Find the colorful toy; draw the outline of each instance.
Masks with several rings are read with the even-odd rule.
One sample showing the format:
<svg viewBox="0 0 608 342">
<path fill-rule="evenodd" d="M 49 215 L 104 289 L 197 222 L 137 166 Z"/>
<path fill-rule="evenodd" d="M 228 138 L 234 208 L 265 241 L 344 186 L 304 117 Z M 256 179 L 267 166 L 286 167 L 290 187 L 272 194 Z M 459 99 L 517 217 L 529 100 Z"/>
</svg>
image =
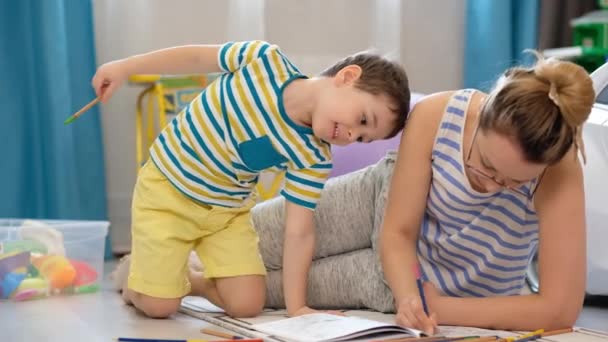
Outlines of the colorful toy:
<svg viewBox="0 0 608 342">
<path fill-rule="evenodd" d="M 48 254 L 66 256 L 63 239 L 63 235 L 60 231 L 41 221 L 25 220 L 19 228 L 18 232 L 21 239 L 38 241 L 46 247 Z"/>
<path fill-rule="evenodd" d="M 74 260 L 70 260 L 70 262 L 76 271 L 76 275 L 72 285 L 76 287 L 87 286 L 93 284 L 97 279 L 97 272 L 90 266 L 86 263 L 79 261 Z"/>
<path fill-rule="evenodd" d="M 99 291 L 100 288 L 99 285 L 95 284 L 90 284 L 92 285 L 87 285 L 78 287 L 74 287 L 73 291 L 74 291 L 75 294 L 77 294 L 94 293 L 98 291 Z"/>
<path fill-rule="evenodd" d="M 32 253 L 43 254 L 47 254 L 47 249 L 45 245 L 38 241 L 32 240 L 9 240 L 11 241 L 0 242 L 0 253 L 8 254 L 18 252 L 24 252 L 28 251 Z"/>
<path fill-rule="evenodd" d="M 0 255 L 0 280 L 2 280 L 7 274 L 15 272 L 20 273 L 25 273 L 25 271 L 30 262 L 30 252 L 24 252 L 20 253 L 12 253 Z"/>
<path fill-rule="evenodd" d="M 97 282 L 99 276 L 98 272 L 93 266 L 86 262 L 68 259 L 66 255 L 63 233 L 46 222 L 31 220 L 23 220 L 17 229 L 10 230 L 0 243 L 0 299 L 11 299 L 17 301 L 22 301 L 47 297 L 53 295 L 65 295 L 97 292 L 100 288 Z"/>
<path fill-rule="evenodd" d="M 59 255 L 50 255 L 52 256 L 32 257 L 32 264 L 37 268 L 44 278 L 48 280 L 52 289 L 62 289 L 72 284 L 76 276 L 76 271 L 68 259 Z"/>
<path fill-rule="evenodd" d="M 22 273 L 8 273 L 4 278 L 0 284 L 1 296 L 4 299 L 9 298 L 12 293 L 18 288 L 21 282 L 25 279 L 26 275 Z"/>
<path fill-rule="evenodd" d="M 49 295 L 49 286 L 48 282 L 44 279 L 40 278 L 25 278 L 21 283 L 14 293 L 12 298 L 18 301 L 21 301 L 33 299 Z"/>
</svg>

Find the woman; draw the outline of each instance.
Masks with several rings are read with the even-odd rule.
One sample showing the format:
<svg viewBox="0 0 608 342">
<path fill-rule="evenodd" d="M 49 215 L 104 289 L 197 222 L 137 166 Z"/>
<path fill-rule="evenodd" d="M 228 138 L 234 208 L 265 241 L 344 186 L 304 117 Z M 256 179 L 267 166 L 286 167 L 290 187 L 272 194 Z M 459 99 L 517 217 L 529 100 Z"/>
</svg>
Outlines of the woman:
<svg viewBox="0 0 608 342">
<path fill-rule="evenodd" d="M 583 178 L 578 152 L 582 152 L 581 127 L 588 116 L 595 98 L 591 80 L 582 68 L 572 63 L 539 58 L 537 64 L 530 68 L 514 68 L 507 71 L 489 94 L 468 90 L 435 94 L 418 104 L 412 113 L 402 139 L 391 187 L 381 240 L 382 269 L 395 297 L 398 323 L 431 331 L 437 323 L 517 330 L 549 329 L 570 326 L 575 322 L 581 308 L 585 290 L 585 220 Z M 538 247 L 540 265 L 540 292 L 532 295 L 519 295 L 524 287 L 526 267 Z M 411 268 L 419 260 L 426 282 L 424 290 L 431 315 L 425 314 Z"/>
</svg>

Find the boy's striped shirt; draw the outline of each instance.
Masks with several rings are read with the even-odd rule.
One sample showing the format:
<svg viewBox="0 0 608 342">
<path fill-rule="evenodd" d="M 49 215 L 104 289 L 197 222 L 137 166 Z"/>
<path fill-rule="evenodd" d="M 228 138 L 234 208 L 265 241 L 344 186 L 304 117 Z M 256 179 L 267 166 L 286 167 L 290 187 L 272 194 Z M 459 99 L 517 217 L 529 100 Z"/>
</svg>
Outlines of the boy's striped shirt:
<svg viewBox="0 0 608 342">
<path fill-rule="evenodd" d="M 249 197 L 257 181 L 260 171 L 267 169 L 286 170 L 285 186 L 281 194 L 294 203 L 313 209 L 331 169 L 330 145 L 314 136 L 311 128 L 298 125 L 287 116 L 282 103 L 282 89 L 293 80 L 306 77 L 280 52 L 278 47 L 261 41 L 231 42 L 222 46 L 218 55 L 218 64 L 225 73 L 213 82 L 166 127 L 151 148 L 151 158 L 167 178 L 183 193 L 200 202 L 228 207 L 238 207 Z"/>
</svg>

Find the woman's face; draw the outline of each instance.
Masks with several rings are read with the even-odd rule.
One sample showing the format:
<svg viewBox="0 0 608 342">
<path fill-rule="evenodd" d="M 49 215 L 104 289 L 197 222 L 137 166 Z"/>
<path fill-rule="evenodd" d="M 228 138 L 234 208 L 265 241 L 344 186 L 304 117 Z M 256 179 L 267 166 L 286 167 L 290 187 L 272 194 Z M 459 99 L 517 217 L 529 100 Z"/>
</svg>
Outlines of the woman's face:
<svg viewBox="0 0 608 342">
<path fill-rule="evenodd" d="M 526 160 L 523 152 L 520 146 L 513 137 L 500 134 L 490 130 L 479 129 L 474 135 L 471 144 L 470 152 L 465 164 L 467 167 L 469 179 L 474 186 L 484 192 L 494 192 L 504 188 L 512 189 L 515 191 L 522 185 L 541 175 L 548 165 L 543 164 L 533 163 Z"/>
</svg>

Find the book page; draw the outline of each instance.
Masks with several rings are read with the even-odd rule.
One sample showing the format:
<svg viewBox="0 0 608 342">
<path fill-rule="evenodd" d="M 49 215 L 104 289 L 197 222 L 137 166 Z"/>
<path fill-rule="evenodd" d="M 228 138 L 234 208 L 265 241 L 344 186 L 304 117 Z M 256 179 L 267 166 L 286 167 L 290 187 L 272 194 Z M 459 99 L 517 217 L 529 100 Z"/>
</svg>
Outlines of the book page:
<svg viewBox="0 0 608 342">
<path fill-rule="evenodd" d="M 219 313 L 224 313 L 224 310 L 221 308 L 216 306 L 206 299 L 202 297 L 192 296 L 187 296 L 182 299 L 181 305 L 194 311 L 200 312 Z"/>
<path fill-rule="evenodd" d="M 493 330 L 477 328 L 472 327 L 450 326 L 439 326 L 439 330 L 438 335 L 443 336 L 449 337 L 472 336 L 498 336 L 502 338 L 519 336 L 520 334 L 513 332 L 509 331 Z"/>
<path fill-rule="evenodd" d="M 370 330 L 389 327 L 407 333 L 408 330 L 388 324 L 360 318 L 340 316 L 322 313 L 300 316 L 268 323 L 258 324 L 251 326 L 256 330 L 276 336 L 289 339 L 295 341 L 325 341 L 339 338 Z M 415 332 L 410 334 L 415 337 Z"/>
</svg>

